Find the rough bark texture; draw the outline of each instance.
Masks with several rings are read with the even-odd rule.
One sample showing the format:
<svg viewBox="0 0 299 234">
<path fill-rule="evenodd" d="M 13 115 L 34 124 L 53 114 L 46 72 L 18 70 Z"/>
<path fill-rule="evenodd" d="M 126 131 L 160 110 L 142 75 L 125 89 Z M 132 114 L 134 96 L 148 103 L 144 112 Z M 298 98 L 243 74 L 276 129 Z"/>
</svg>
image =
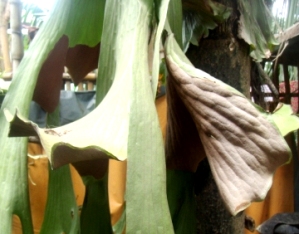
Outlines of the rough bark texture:
<svg viewBox="0 0 299 234">
<path fill-rule="evenodd" d="M 199 48 L 191 45 L 188 52 L 188 56 L 193 64 L 206 72 L 230 85 L 249 97 L 250 75 L 250 59 L 248 56 L 249 49 L 247 45 L 241 41 L 236 40 L 234 43 L 234 50 L 230 51 L 229 47 L 232 42 L 232 38 L 222 39 L 213 39 L 207 38 L 200 41 Z"/>
<path fill-rule="evenodd" d="M 193 64 L 197 67 L 232 86 L 240 91 L 249 97 L 250 75 L 250 68 L 249 47 L 245 42 L 238 39 L 236 35 L 237 29 L 238 12 L 236 6 L 236 0 L 220 0 L 222 4 L 229 6 L 233 8 L 233 14 L 225 24 L 210 33 L 209 37 L 201 40 L 198 47 L 190 46 L 189 50 L 187 54 Z M 205 160 L 198 166 L 195 191 L 197 196 L 197 218 L 198 222 L 197 229 L 197 233 L 206 234 L 237 234 L 244 233 L 244 213 L 242 212 L 233 218 L 227 210 L 221 198 L 216 185 L 213 179 L 207 160 Z"/>
<path fill-rule="evenodd" d="M 244 211 L 235 216 L 231 216 L 227 210 L 224 203 L 221 198 L 214 180 L 212 175 L 210 169 L 207 159 L 206 159 L 199 164 L 198 170 L 196 174 L 195 185 L 195 193 L 197 196 L 196 201 L 197 205 L 196 209 L 197 227 L 197 233 L 204 234 L 237 234 L 244 233 L 244 226 L 245 218 Z"/>
</svg>

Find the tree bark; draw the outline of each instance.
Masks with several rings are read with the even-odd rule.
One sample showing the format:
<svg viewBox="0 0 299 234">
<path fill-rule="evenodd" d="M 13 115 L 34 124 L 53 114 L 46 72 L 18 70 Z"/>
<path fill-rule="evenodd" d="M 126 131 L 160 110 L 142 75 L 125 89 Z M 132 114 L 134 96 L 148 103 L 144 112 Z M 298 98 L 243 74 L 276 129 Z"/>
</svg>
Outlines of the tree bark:
<svg viewBox="0 0 299 234">
<path fill-rule="evenodd" d="M 187 54 L 193 64 L 197 67 L 230 85 L 240 91 L 249 98 L 250 92 L 250 80 L 251 60 L 249 56 L 249 46 L 243 41 L 237 38 L 238 17 L 237 0 L 221 0 L 220 2 L 225 5 L 233 8 L 233 12 L 230 18 L 222 25 L 216 29 L 210 32 L 209 36 L 199 42 L 199 47 L 190 46 Z M 244 233 L 244 211 L 234 217 L 230 215 L 226 208 L 224 203 L 221 198 L 211 172 L 207 159 L 200 163 L 196 173 L 195 192 L 197 196 L 197 233 L 206 234 L 237 234 Z"/>
</svg>

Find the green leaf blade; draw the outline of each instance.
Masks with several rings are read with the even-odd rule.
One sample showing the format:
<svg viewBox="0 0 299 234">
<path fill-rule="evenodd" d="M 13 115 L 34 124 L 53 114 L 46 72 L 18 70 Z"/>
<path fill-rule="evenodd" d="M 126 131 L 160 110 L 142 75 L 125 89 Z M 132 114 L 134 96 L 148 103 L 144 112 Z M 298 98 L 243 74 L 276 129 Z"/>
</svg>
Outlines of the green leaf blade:
<svg viewBox="0 0 299 234">
<path fill-rule="evenodd" d="M 65 33 L 69 38 L 69 47 L 73 47 L 78 44 L 88 45 L 90 47 L 94 47 L 100 42 L 102 33 L 105 4 L 106 0 L 91 0 L 87 1 L 77 0 L 73 0 L 71 6 L 70 14 L 68 18 L 67 25 Z"/>
<path fill-rule="evenodd" d="M 33 229 L 31 219 L 29 200 L 29 193 L 27 185 L 27 138 L 8 138 L 9 126 L 4 116 L 3 109 L 9 109 L 12 113 L 17 107 L 24 116 L 28 116 L 29 112 L 29 105 L 32 99 L 34 89 L 39 71 L 47 56 L 54 47 L 56 43 L 63 34 L 66 25 L 64 20 L 67 18 L 70 1 L 61 1 L 57 6 L 56 14 L 58 20 L 50 17 L 49 19 L 40 30 L 40 32 L 30 46 L 18 68 L 14 73 L 14 78 L 1 107 L 0 114 L 0 123 L 1 127 L 0 136 L 0 146 L 1 150 L 0 157 L 0 183 L 4 192 L 0 194 L 0 216 L 4 218 L 0 226 L 0 233 L 11 233 L 11 219 L 13 214 L 18 215 L 22 223 L 23 234 L 29 234 L 33 233 Z M 47 36 L 43 34 L 47 31 Z"/>
<path fill-rule="evenodd" d="M 282 135 L 285 136 L 289 133 L 299 129 L 299 120 L 298 116 L 294 114 L 291 106 L 286 104 L 281 104 L 282 106 L 277 110 L 273 113 L 267 115 L 268 118 L 275 123 L 279 130 Z"/>
</svg>

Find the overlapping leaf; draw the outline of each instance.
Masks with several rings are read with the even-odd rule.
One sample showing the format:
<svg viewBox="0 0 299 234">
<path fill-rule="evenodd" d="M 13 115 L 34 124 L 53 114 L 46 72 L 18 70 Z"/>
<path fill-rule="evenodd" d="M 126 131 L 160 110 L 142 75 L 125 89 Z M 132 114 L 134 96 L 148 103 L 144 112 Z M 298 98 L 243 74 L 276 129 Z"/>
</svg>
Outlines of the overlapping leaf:
<svg viewBox="0 0 299 234">
<path fill-rule="evenodd" d="M 49 174 L 48 191 L 46 209 L 45 207 L 45 213 L 40 233 L 42 234 L 53 233 L 78 233 L 80 229 L 79 222 L 79 213 L 77 203 L 75 198 L 69 165 L 65 165 L 57 170 L 51 170 L 49 166 Z M 57 109 L 52 113 L 47 116 L 47 124 L 54 126 L 59 125 L 60 119 L 59 112 L 59 108 L 55 108 Z"/>
<path fill-rule="evenodd" d="M 177 234 L 184 234 L 186 233 L 191 234 L 196 233 L 196 216 L 195 214 L 196 206 L 194 190 L 194 173 L 186 171 L 174 170 L 167 170 L 167 190 L 168 200 L 175 232 Z"/>
<path fill-rule="evenodd" d="M 128 159 L 128 167 L 126 191 L 126 208 L 127 232 L 156 233 L 173 233 L 172 225 L 166 197 L 166 178 L 163 140 L 154 103 L 154 96 L 152 92 L 148 65 L 147 46 L 149 35 L 149 25 L 153 2 L 141 0 L 131 0 L 123 4 L 117 0 L 112 3 L 120 7 L 120 14 L 112 14 L 117 26 L 121 23 L 117 31 L 112 49 L 109 54 L 110 60 L 116 59 L 114 69 L 107 78 L 114 81 L 106 96 L 96 109 L 88 115 L 78 121 L 61 127 L 50 129 L 40 129 L 33 123 L 25 120 L 18 115 L 12 116 L 6 111 L 8 117 L 12 122 L 11 135 L 14 135 L 14 124 L 31 134 L 36 131 L 53 167 L 57 167 L 67 163 L 110 156 L 122 160 Z M 102 48 L 106 46 L 103 39 Z M 141 167 L 139 162 L 143 162 Z"/>
<path fill-rule="evenodd" d="M 78 43 L 93 46 L 99 42 L 101 34 L 101 15 L 104 11 L 103 6 L 104 1 L 90 1 L 87 3 L 83 1 L 69 1 L 59 1 L 49 18 L 44 24 L 26 54 L 19 68 L 15 73 L 13 82 L 5 101 L 2 107 L 7 109 L 17 107 L 24 116 L 28 116 L 29 106 L 38 76 L 41 76 L 41 69 L 44 69 L 46 74 L 49 74 L 49 80 L 40 80 L 46 87 L 42 92 L 42 97 L 47 98 L 48 96 L 50 102 L 58 96 L 51 93 L 50 87 L 55 86 L 60 90 L 62 70 L 64 64 L 65 54 L 65 48 L 67 48 L 69 42 L 72 46 Z M 27 186 L 27 156 L 27 142 L 25 138 L 8 138 L 8 125 L 5 119 L 2 108 L 0 117 L 1 125 L 1 155 L 0 159 L 2 167 L 0 165 L 0 179 L 6 186 L 1 188 L 6 192 L 1 193 L 1 208 L 6 207 L 4 211 L 0 209 L 2 220 L 2 224 L 0 228 L 0 233 L 10 233 L 12 212 L 20 216 L 24 233 L 32 233 L 31 218 L 29 210 L 29 202 Z M 67 216 L 55 225 L 51 225 L 51 220 L 53 213 L 46 215 L 46 220 L 50 221 L 50 229 L 47 221 L 43 230 L 50 233 L 53 228 L 64 226 L 63 222 L 68 222 L 69 218 L 76 223 L 75 217 L 77 217 L 76 208 L 74 208 L 72 215 L 70 209 Z M 59 56 L 53 57 L 56 62 L 61 63 L 58 68 L 55 64 L 46 62 L 53 48 L 58 49 Z M 56 212 L 54 218 L 59 216 L 61 209 L 56 209 L 50 205 L 50 210 Z M 62 41 L 63 47 L 57 47 L 58 41 Z M 53 199 L 57 206 L 57 199 L 50 197 L 50 204 Z M 78 25 L 82 26 L 85 31 L 78 30 Z M 67 228 L 61 228 L 67 232 L 68 228 L 74 228 L 67 225 Z M 71 39 L 70 41 L 62 34 L 67 34 Z M 73 201 L 69 200 L 68 202 L 64 203 L 65 207 Z M 65 196 L 71 192 L 68 187 L 67 192 Z M 52 110 L 57 104 L 52 104 Z M 57 71 L 53 77 L 53 71 Z M 92 12 L 97 12 L 95 16 Z M 65 181 L 66 177 L 60 181 Z M 87 13 L 81 13 L 87 10 Z M 91 24 L 89 20 L 94 21 Z M 59 79 L 53 79 L 54 76 Z M 73 17 L 71 20 L 70 13 Z"/>
<path fill-rule="evenodd" d="M 149 61 L 150 63 L 152 62 L 152 85 L 153 97 L 156 97 L 157 86 L 158 86 L 159 69 L 161 61 L 160 60 L 160 48 L 161 36 L 164 28 L 165 22 L 167 17 L 168 7 L 170 0 L 155 0 L 156 7 L 157 21 L 159 22 L 157 27 L 154 44 L 153 49 L 153 61 Z"/>
<path fill-rule="evenodd" d="M 291 105 L 280 103 L 278 107 L 273 113 L 269 114 L 268 113 L 268 118 L 274 122 L 278 128 L 280 132 L 283 136 L 285 136 L 289 133 L 298 129 L 299 129 L 299 120 L 298 116 L 294 114 Z"/>
<path fill-rule="evenodd" d="M 80 221 L 81 229 L 81 233 L 105 233 L 109 234 L 113 232 L 112 231 L 109 208 L 108 197 L 107 174 L 103 179 L 98 180 L 91 176 L 86 176 L 82 178 L 86 187 L 86 192 L 83 206 L 81 214 L 81 223 Z"/>
<path fill-rule="evenodd" d="M 59 22 L 66 27 L 57 28 L 53 23 L 44 25 L 35 38 L 30 46 L 35 48 L 35 41 L 39 41 L 39 43 L 45 43 L 50 35 L 51 30 L 55 31 L 60 37 L 59 41 L 55 44 L 53 49 L 50 54 L 42 54 L 47 57 L 46 61 L 33 61 L 43 66 L 39 69 L 35 70 L 39 72 L 33 99 L 42 106 L 42 108 L 49 112 L 54 111 L 59 101 L 59 95 L 62 84 L 62 74 L 64 70 L 64 66 L 67 66 L 76 85 L 85 77 L 87 73 L 91 71 L 97 67 L 99 52 L 99 45 L 101 38 L 105 5 L 105 0 L 91 0 L 87 2 L 80 0 L 75 0 L 69 5 L 65 5 L 64 1 L 59 1 L 56 7 L 50 15 L 50 20 Z M 65 18 L 58 16 L 57 13 L 60 8 L 65 8 Z"/>
<path fill-rule="evenodd" d="M 184 14 L 183 29 L 183 47 L 185 51 L 187 49 L 190 42 L 197 46 L 200 38 L 209 36 L 209 31 L 214 29 L 221 23 L 228 19 L 231 13 L 232 9 L 214 1 L 210 0 L 204 0 L 200 1 L 192 0 L 184 0 L 183 3 Z"/>
<path fill-rule="evenodd" d="M 168 12 L 167 13 L 168 17 L 167 17 L 169 24 L 170 27 L 175 36 L 176 40 L 181 47 L 183 47 L 183 41 L 182 37 L 183 37 L 182 31 L 183 21 L 183 14 L 182 1 L 180 0 L 173 0 L 169 2 Z"/>
<path fill-rule="evenodd" d="M 194 68 L 181 51 L 172 36 L 169 36 L 166 45 L 166 59 L 171 78 L 175 84 L 178 93 L 192 116 L 195 123 L 205 150 L 215 179 L 221 194 L 230 212 L 234 215 L 249 206 L 252 201 L 256 201 L 264 199 L 272 183 L 272 178 L 276 168 L 290 160 L 290 152 L 286 143 L 275 126 L 270 123 L 263 115 L 259 113 L 251 103 L 240 93 L 222 82 L 199 70 Z"/>
<path fill-rule="evenodd" d="M 50 26 L 48 30 L 48 37 L 38 40 L 32 42 L 32 48 L 29 48 L 17 70 L 14 73 L 14 78 L 7 94 L 1 108 L 0 117 L 0 124 L 1 128 L 0 133 L 0 182 L 1 186 L 0 201 L 0 216 L 1 218 L 0 233 L 11 233 L 11 224 L 12 214 L 18 215 L 22 223 L 23 233 L 32 233 L 33 231 L 31 220 L 27 181 L 27 140 L 24 138 L 8 138 L 9 126 L 5 118 L 3 111 L 4 108 L 14 111 L 16 107 L 24 116 L 28 116 L 29 109 L 29 105 L 33 95 L 33 87 L 35 87 L 37 77 L 42 64 L 46 60 L 47 56 L 61 37 L 62 33 L 66 26 L 66 19 L 69 12 L 71 1 L 61 1 L 58 9 L 55 15 L 61 20 L 56 20 L 51 18 L 46 22 L 38 37 L 41 37 L 41 34 L 46 31 L 47 25 Z M 32 64 L 32 57 L 34 60 Z"/>
<path fill-rule="evenodd" d="M 10 136 L 16 136 L 20 133 L 28 135 L 38 135 L 45 151 L 48 156 L 53 168 L 55 168 L 70 163 L 87 160 L 103 158 L 107 157 L 106 153 L 112 157 L 121 160 L 127 159 L 128 122 L 128 113 L 126 109 L 129 95 L 127 89 L 123 89 L 126 82 L 125 79 L 115 86 L 119 88 L 114 89 L 112 88 L 100 105 L 96 109 L 86 116 L 75 122 L 59 127 L 51 129 L 44 129 L 40 128 L 35 124 L 17 115 L 13 118 L 7 111 L 6 113 L 7 117 L 10 121 L 14 120 L 11 129 Z M 122 94 L 122 99 L 117 95 Z"/>
<path fill-rule="evenodd" d="M 271 50 L 277 43 L 271 30 L 271 19 L 272 17 L 264 2 L 265 1 L 255 1 L 240 0 L 238 3 L 238 8 L 240 12 L 239 29 L 238 37 L 244 39 L 246 43 L 250 45 L 250 55 L 255 61 L 260 61 L 264 58 L 268 58 L 271 54 Z"/>
<path fill-rule="evenodd" d="M 74 194 L 72 181 L 71 178 L 70 166 L 66 165 L 54 171 L 49 168 L 50 173 L 49 178 L 48 198 L 45 213 L 43 224 L 40 233 L 44 234 L 61 233 L 78 233 L 80 229 L 79 222 L 79 213 L 78 208 Z"/>
</svg>

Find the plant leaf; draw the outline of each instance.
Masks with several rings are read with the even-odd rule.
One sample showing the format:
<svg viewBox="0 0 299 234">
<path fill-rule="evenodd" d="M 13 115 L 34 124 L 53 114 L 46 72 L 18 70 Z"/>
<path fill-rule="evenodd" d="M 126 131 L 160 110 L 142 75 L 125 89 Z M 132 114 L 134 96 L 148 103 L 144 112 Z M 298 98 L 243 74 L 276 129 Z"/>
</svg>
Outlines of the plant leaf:
<svg viewBox="0 0 299 234">
<path fill-rule="evenodd" d="M 196 172 L 199 162 L 206 157 L 205 151 L 201 141 L 193 119 L 191 115 L 178 94 L 176 90 L 176 86 L 172 79 L 167 79 L 167 125 L 166 129 L 167 129 L 165 144 L 166 160 L 167 169 L 195 172 Z"/>
<path fill-rule="evenodd" d="M 128 99 L 117 99 L 126 101 L 122 103 L 113 105 L 115 108 L 108 108 L 109 104 L 106 98 L 94 111 L 80 119 L 72 123 L 60 127 L 49 129 L 39 128 L 35 123 L 28 121 L 17 113 L 14 117 L 9 112 L 5 110 L 6 117 L 11 124 L 11 130 L 9 136 L 25 136 L 23 135 L 39 136 L 44 149 L 53 168 L 57 168 L 66 164 L 71 163 L 88 160 L 101 159 L 109 157 L 116 158 L 119 160 L 123 160 L 127 159 L 127 147 L 128 117 L 124 114 L 125 110 L 125 103 Z M 93 123 L 90 127 L 86 126 L 86 123 Z M 118 114 L 125 117 L 120 120 Z M 112 90 L 112 91 L 116 92 L 119 90 Z M 101 144 L 104 148 L 100 148 Z"/>
<path fill-rule="evenodd" d="M 180 0 L 171 0 L 169 3 L 168 11 L 167 14 L 167 18 L 171 29 L 175 36 L 176 40 L 181 47 L 182 48 L 183 47 L 182 34 L 183 11 L 182 6 L 182 1 Z"/>
<path fill-rule="evenodd" d="M 67 53 L 68 47 L 68 39 L 66 36 L 62 36 L 59 40 L 55 45 L 54 49 L 48 54 L 46 61 L 43 62 L 38 76 L 36 85 L 34 91 L 33 100 L 37 102 L 40 106 L 48 112 L 53 112 L 57 106 L 59 102 L 60 91 L 62 86 L 62 75 L 64 68 L 65 58 Z"/>
<path fill-rule="evenodd" d="M 118 0 L 113 0 L 111 4 L 120 6 L 120 14 L 112 14 L 115 19 L 116 24 L 121 24 L 117 31 L 116 40 L 112 41 L 112 47 L 109 56 L 113 56 L 108 61 L 115 58 L 115 66 L 112 72 L 113 76 L 108 78 L 114 81 L 106 96 L 96 109 L 88 115 L 77 121 L 59 128 L 47 129 L 38 128 L 35 124 L 24 120 L 20 126 L 25 129 L 36 130 L 43 146 L 54 168 L 72 162 L 83 160 L 94 159 L 108 156 L 122 160 L 128 159 L 128 165 L 126 191 L 126 207 L 127 233 L 133 232 L 148 233 L 173 233 L 173 229 L 166 196 L 166 176 L 165 159 L 162 135 L 155 107 L 150 80 L 147 51 L 149 34 L 149 26 L 153 4 L 152 0 L 131 0 L 122 5 Z M 7 112 L 8 119 L 13 120 L 11 134 L 14 134 L 14 123 L 19 124 L 22 119 L 17 114 L 13 117 Z M 107 43 L 111 43 L 103 39 L 101 45 L 104 49 Z"/>
<path fill-rule="evenodd" d="M 271 22 L 272 17 L 264 2 L 265 1 L 250 1 L 242 0 L 238 2 L 238 8 L 240 12 L 239 28 L 238 37 L 244 39 L 246 43 L 250 45 L 250 56 L 255 60 L 259 62 L 264 58 L 269 58 L 271 54 L 271 50 L 277 43 L 271 30 Z"/>
<path fill-rule="evenodd" d="M 272 113 L 268 113 L 267 116 L 269 120 L 273 121 L 279 130 L 282 136 L 286 136 L 287 134 L 296 130 L 299 129 L 299 120 L 298 116 L 294 114 L 292 109 L 291 105 L 289 105 L 281 103 L 281 107 Z"/>
<path fill-rule="evenodd" d="M 176 234 L 184 234 L 188 233 L 189 234 L 196 233 L 196 204 L 194 190 L 194 173 L 185 171 L 173 170 L 167 170 L 167 193 L 170 210 L 175 231 Z"/>
<path fill-rule="evenodd" d="M 51 170 L 50 165 L 48 168 L 49 175 L 48 192 L 47 201 L 45 210 L 44 214 L 44 218 L 40 232 L 43 234 L 52 233 L 78 233 L 80 228 L 79 221 L 79 212 L 76 200 L 74 195 L 74 191 L 73 186 L 69 165 L 66 165 L 56 170 Z M 47 115 L 47 125 L 54 126 L 58 126 L 60 122 L 60 118 L 59 111 L 60 107 L 58 106 L 54 112 Z"/>
<path fill-rule="evenodd" d="M 117 1 L 107 1 L 105 8 L 105 16 L 103 22 L 103 29 L 101 41 L 103 46 L 102 45 L 100 56 L 99 55 L 98 67 L 102 67 L 98 71 L 97 84 L 96 91 L 97 89 L 96 96 L 96 103 L 99 104 L 104 98 L 112 85 L 114 81 L 115 75 L 116 65 L 115 61 L 117 60 L 115 51 L 115 46 L 117 39 L 117 35 L 119 31 L 120 24 L 120 18 L 114 15 L 121 15 L 121 7 Z"/>
<path fill-rule="evenodd" d="M 65 30 L 65 34 L 69 39 L 69 47 L 73 47 L 79 44 L 82 45 L 87 45 L 90 47 L 94 47 L 100 42 L 103 28 L 103 23 L 105 8 L 105 4 L 106 0 L 89 0 L 88 2 L 80 0 L 73 0 L 71 6 L 69 16 L 67 19 L 67 26 Z"/>
<path fill-rule="evenodd" d="M 159 22 L 157 27 L 155 39 L 154 44 L 153 58 L 152 77 L 152 85 L 153 99 L 154 97 L 155 99 L 157 90 L 159 74 L 160 62 L 161 64 L 160 55 L 160 49 L 161 37 L 167 17 L 168 7 L 170 0 L 155 0 L 155 4 L 159 7 L 156 8 L 156 12 L 158 15 L 158 22 Z"/>
<path fill-rule="evenodd" d="M 194 0 L 184 0 L 183 3 L 184 14 L 183 27 L 183 47 L 185 52 L 187 50 L 190 42 L 195 45 L 198 45 L 198 41 L 203 37 L 207 37 L 209 34 L 209 30 L 213 30 L 220 24 L 224 22 L 231 15 L 232 9 L 221 4 L 210 0 L 204 0 L 200 1 Z"/>
<path fill-rule="evenodd" d="M 286 163 L 290 160 L 290 150 L 284 139 L 273 125 L 261 114 L 256 109 L 243 95 L 229 86 L 194 67 L 187 60 L 171 34 L 166 41 L 166 59 L 170 75 L 169 79 L 172 79 L 175 84 L 176 90 L 189 111 L 196 125 L 210 164 L 212 172 L 222 197 L 226 204 L 231 214 L 235 215 L 249 206 L 252 201 L 258 201 L 264 199 L 272 183 L 272 178 L 276 168 Z"/>
<path fill-rule="evenodd" d="M 33 42 L 37 40 L 43 40 L 48 37 L 50 30 L 56 30 L 60 33 L 61 38 L 55 46 L 46 61 L 42 63 L 42 67 L 39 71 L 39 75 L 33 99 L 43 107 L 46 111 L 50 112 L 54 111 L 59 101 L 59 94 L 62 84 L 62 75 L 65 64 L 70 69 L 70 73 L 76 84 L 80 82 L 85 76 L 89 72 L 97 67 L 99 52 L 99 43 L 101 39 L 105 6 L 105 0 L 91 0 L 87 2 L 80 0 L 75 0 L 69 5 L 64 5 L 66 17 L 62 18 L 57 15 L 57 11 L 55 8 L 49 16 L 52 20 L 56 20 L 67 26 L 61 30 L 51 24 L 47 26 L 43 31 L 40 31 L 34 39 Z M 44 34 L 42 39 L 38 34 Z M 34 48 L 34 43 L 29 46 Z"/>
<path fill-rule="evenodd" d="M 79 233 L 80 228 L 79 225 L 79 213 L 78 208 L 74 194 L 69 165 L 66 165 L 58 169 L 52 171 L 49 166 L 49 185 L 48 190 L 47 203 L 45 211 L 44 221 L 41 228 L 40 232 L 41 234 L 66 233 Z"/>
<path fill-rule="evenodd" d="M 107 180 L 108 175 L 106 173 L 105 177 L 99 180 L 95 179 L 91 176 L 86 176 L 82 178 L 86 187 L 86 193 L 82 210 L 81 215 L 81 233 L 103 233 L 108 234 L 113 233 L 111 225 L 109 208 L 108 197 L 108 193 Z"/>
<path fill-rule="evenodd" d="M 62 32 L 66 26 L 65 19 L 68 15 L 69 4 L 71 4 L 71 1 L 58 1 L 56 15 L 59 20 L 51 18 L 46 22 L 37 37 L 41 38 L 32 42 L 31 46 L 27 51 L 18 68 L 14 73 L 14 78 L 0 110 L 0 147 L 1 151 L 0 156 L 0 182 L 1 186 L 0 203 L 0 216 L 1 218 L 0 233 L 11 233 L 12 214 L 18 215 L 22 223 L 23 234 L 33 233 L 30 210 L 27 182 L 28 175 L 27 170 L 27 138 L 8 138 L 9 126 L 6 120 L 3 112 L 4 108 L 14 111 L 17 107 L 21 113 L 27 117 L 29 113 L 29 107 L 33 94 L 33 88 L 35 86 L 39 71 L 43 63 L 46 59 L 48 55 L 62 35 Z M 42 36 L 44 31 L 48 31 L 46 37 Z M 46 29 L 48 24 L 50 27 Z"/>
<path fill-rule="evenodd" d="M 92 47 L 91 47 L 84 45 L 79 44 L 74 47 L 68 49 L 66 58 L 65 65 L 68 69 L 68 72 L 72 78 L 75 84 L 76 85 L 82 81 L 86 76 L 88 73 L 94 70 L 98 67 L 98 62 L 100 50 L 100 44 L 99 42 L 96 46 Z"/>
</svg>

